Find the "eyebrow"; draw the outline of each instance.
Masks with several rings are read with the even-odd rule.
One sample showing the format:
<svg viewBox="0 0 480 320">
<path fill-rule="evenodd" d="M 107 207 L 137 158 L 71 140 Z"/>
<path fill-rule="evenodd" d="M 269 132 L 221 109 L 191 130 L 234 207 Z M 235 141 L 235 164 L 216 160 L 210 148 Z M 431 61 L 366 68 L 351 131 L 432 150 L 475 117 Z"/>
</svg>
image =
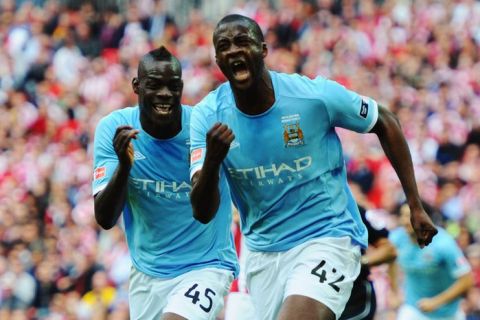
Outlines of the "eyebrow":
<svg viewBox="0 0 480 320">
<path fill-rule="evenodd" d="M 157 73 L 154 73 L 150 74 L 146 74 L 145 77 L 146 80 L 160 80 L 165 78 L 163 74 Z M 179 75 L 174 75 L 170 77 L 170 79 L 177 80 L 181 80 L 181 76 Z"/>
</svg>

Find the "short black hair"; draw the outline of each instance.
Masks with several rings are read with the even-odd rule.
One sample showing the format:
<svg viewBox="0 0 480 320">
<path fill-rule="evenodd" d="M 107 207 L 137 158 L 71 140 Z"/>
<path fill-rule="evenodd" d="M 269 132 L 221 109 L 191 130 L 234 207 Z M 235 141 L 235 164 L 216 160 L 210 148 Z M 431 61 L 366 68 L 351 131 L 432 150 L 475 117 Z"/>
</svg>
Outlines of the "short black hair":
<svg viewBox="0 0 480 320">
<path fill-rule="evenodd" d="M 232 22 L 243 21 L 247 23 L 249 25 L 253 27 L 253 30 L 256 36 L 259 41 L 264 42 L 264 36 L 262 31 L 260 27 L 256 21 L 246 16 L 245 16 L 238 14 L 231 14 L 224 17 L 217 23 L 214 34 L 214 36 L 216 31 L 221 25 Z"/>
<path fill-rule="evenodd" d="M 165 46 L 162 46 L 153 50 L 152 50 L 143 56 L 138 66 L 138 75 L 139 77 L 144 74 L 146 64 L 152 61 L 164 61 L 171 62 L 177 65 L 181 76 L 181 65 L 178 59 L 172 54 L 168 51 Z"/>
</svg>

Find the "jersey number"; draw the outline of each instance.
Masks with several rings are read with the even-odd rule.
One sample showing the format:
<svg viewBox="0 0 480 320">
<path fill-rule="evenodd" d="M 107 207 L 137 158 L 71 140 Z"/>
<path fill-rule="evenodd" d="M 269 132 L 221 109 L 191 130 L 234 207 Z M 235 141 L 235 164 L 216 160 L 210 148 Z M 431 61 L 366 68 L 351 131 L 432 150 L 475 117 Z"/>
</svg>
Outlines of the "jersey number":
<svg viewBox="0 0 480 320">
<path fill-rule="evenodd" d="M 312 274 L 319 277 L 319 283 L 323 283 L 328 280 L 327 277 L 327 271 L 325 267 L 326 262 L 324 261 L 326 260 L 322 260 L 319 265 L 317 265 L 313 270 L 312 268 L 311 274 Z M 337 284 L 345 279 L 344 275 L 340 275 L 340 277 L 333 281 L 329 282 L 326 283 L 332 288 L 337 292 L 341 291 Z M 336 274 L 338 272 L 337 271 L 334 267 L 331 271 L 332 274 Z"/>
<path fill-rule="evenodd" d="M 212 296 L 216 295 L 214 291 L 210 288 L 206 288 L 204 295 L 208 300 L 208 306 L 205 306 L 201 304 L 199 305 L 201 309 L 207 313 L 211 310 L 213 303 Z M 200 300 L 200 291 L 194 289 L 196 289 L 198 285 L 199 284 L 194 284 L 184 295 L 184 296 L 192 299 L 192 303 L 195 304 Z"/>
</svg>

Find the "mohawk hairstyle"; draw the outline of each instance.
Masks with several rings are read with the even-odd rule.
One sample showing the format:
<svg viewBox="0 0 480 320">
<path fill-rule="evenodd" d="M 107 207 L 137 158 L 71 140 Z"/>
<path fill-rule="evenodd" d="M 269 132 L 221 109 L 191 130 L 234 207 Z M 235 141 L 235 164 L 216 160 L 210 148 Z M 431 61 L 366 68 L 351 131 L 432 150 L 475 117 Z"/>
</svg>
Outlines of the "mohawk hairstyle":
<svg viewBox="0 0 480 320">
<path fill-rule="evenodd" d="M 151 57 L 155 60 L 162 61 L 169 61 L 173 58 L 174 58 L 172 54 L 164 47 L 166 46 L 162 46 L 153 50 L 152 50 L 145 55 Z"/>
<path fill-rule="evenodd" d="M 256 21 L 246 16 L 245 16 L 238 14 L 231 14 L 222 18 L 217 24 L 215 29 L 217 29 L 223 24 L 229 23 L 232 22 L 243 21 L 245 22 L 252 27 L 255 34 L 260 41 L 263 42 L 265 41 L 263 33 L 260 27 Z"/>
<path fill-rule="evenodd" d="M 146 66 L 145 65 L 150 62 L 155 61 L 165 61 L 170 62 L 170 61 L 175 64 L 176 64 L 180 71 L 180 75 L 182 70 L 181 65 L 178 59 L 173 55 L 162 45 L 162 46 L 153 50 L 152 50 L 143 56 L 138 66 L 138 74 L 139 76 L 144 74 Z"/>
</svg>

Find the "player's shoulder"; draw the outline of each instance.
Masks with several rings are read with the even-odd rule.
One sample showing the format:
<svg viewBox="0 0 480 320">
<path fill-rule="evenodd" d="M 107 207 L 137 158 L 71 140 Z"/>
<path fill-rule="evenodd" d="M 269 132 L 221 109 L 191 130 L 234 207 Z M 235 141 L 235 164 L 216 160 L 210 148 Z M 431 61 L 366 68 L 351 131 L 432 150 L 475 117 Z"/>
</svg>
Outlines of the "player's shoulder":
<svg viewBox="0 0 480 320">
<path fill-rule="evenodd" d="M 318 76 L 314 78 L 310 78 L 304 75 L 296 73 L 290 74 L 271 71 L 272 78 L 273 78 L 280 90 L 280 94 L 285 96 L 294 97 L 318 98 L 322 97 L 325 91 L 325 86 L 328 85 L 328 79 L 321 76 Z"/>
<path fill-rule="evenodd" d="M 126 107 L 121 109 L 115 110 L 105 116 L 99 121 L 99 125 L 113 125 L 117 124 L 128 125 L 133 125 L 136 119 L 138 121 L 139 111 L 138 106 L 133 107 Z"/>
<path fill-rule="evenodd" d="M 181 106 L 183 111 L 187 117 L 189 119 L 193 110 L 193 107 L 189 105 L 182 104 Z"/>
<path fill-rule="evenodd" d="M 214 90 L 210 92 L 198 103 L 197 103 L 193 109 L 193 114 L 198 114 L 200 113 L 206 116 L 217 113 L 222 110 L 231 107 L 233 99 L 232 92 L 229 83 L 225 82 L 218 87 Z"/>
<path fill-rule="evenodd" d="M 388 237 L 390 241 L 397 245 L 403 243 L 409 243 L 406 241 L 409 241 L 408 237 L 409 237 L 406 231 L 403 227 L 397 227 L 391 230 L 390 229 L 389 235 Z"/>
<path fill-rule="evenodd" d="M 456 243 L 454 238 L 448 231 L 441 227 L 437 227 L 438 232 L 434 237 L 432 243 L 439 247 L 440 248 L 447 246 L 456 246 Z"/>
</svg>

